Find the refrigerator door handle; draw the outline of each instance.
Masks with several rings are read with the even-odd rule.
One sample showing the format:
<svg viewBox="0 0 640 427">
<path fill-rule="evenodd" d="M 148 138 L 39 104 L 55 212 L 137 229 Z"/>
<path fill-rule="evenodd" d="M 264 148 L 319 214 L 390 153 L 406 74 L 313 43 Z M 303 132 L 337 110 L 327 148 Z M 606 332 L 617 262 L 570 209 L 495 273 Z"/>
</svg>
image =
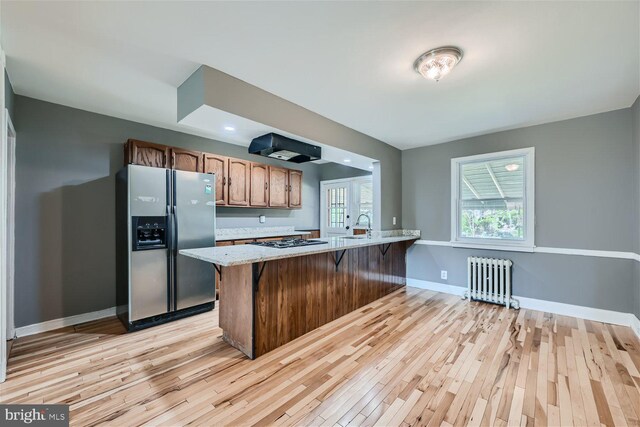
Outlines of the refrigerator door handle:
<svg viewBox="0 0 640 427">
<path fill-rule="evenodd" d="M 172 219 L 173 226 L 172 235 L 172 248 L 171 250 L 172 254 L 171 261 L 173 266 L 171 280 L 170 292 L 171 296 L 170 311 L 177 310 L 177 267 L 178 245 L 179 232 L 178 228 L 177 205 L 176 196 L 177 198 L 177 191 L 176 187 L 177 185 L 176 172 L 171 170 L 172 182 L 172 210 L 173 208 Z"/>
<path fill-rule="evenodd" d="M 172 182 L 170 171 L 166 169 L 166 200 L 167 204 L 166 208 L 167 220 L 167 228 L 168 232 L 167 241 L 167 284 L 168 288 L 167 297 L 167 312 L 171 311 L 173 297 L 172 293 L 173 285 L 174 270 L 175 266 L 173 260 L 173 252 L 172 243 L 174 238 L 173 223 L 173 217 L 171 208 L 173 191 L 172 192 L 173 180 Z"/>
<path fill-rule="evenodd" d="M 173 240 L 173 247 L 174 255 L 177 256 L 178 252 L 178 238 L 177 240 L 178 234 L 178 227 L 177 212 L 177 208 L 174 204 L 173 209 L 173 219 L 174 227 L 175 237 Z"/>
</svg>

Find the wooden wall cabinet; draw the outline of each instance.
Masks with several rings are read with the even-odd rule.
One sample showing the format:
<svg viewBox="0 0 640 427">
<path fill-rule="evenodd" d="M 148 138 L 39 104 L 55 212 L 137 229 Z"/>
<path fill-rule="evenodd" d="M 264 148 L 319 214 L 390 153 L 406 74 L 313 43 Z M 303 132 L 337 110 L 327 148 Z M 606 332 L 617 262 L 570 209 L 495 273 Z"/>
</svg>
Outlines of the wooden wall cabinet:
<svg viewBox="0 0 640 427">
<path fill-rule="evenodd" d="M 228 163 L 228 177 L 227 181 L 228 191 L 228 204 L 236 206 L 249 206 L 250 184 L 250 172 L 251 162 L 232 158 L 229 158 Z"/>
<path fill-rule="evenodd" d="M 269 207 L 282 207 L 286 208 L 289 207 L 289 178 L 288 169 L 277 167 L 269 166 Z"/>
<path fill-rule="evenodd" d="M 216 203 L 219 206 L 298 209 L 302 207 L 302 171 L 273 166 L 224 156 L 162 145 L 144 141 L 130 139 L 125 143 L 124 150 L 125 164 L 132 164 L 212 174 L 216 174 Z"/>
<path fill-rule="evenodd" d="M 256 163 L 251 163 L 250 184 L 250 206 L 255 207 L 267 207 L 269 204 L 269 168 L 267 165 Z"/>
<path fill-rule="evenodd" d="M 196 172 L 203 172 L 203 153 L 201 152 L 175 148 L 171 148 L 171 168 L 177 170 Z"/>
<path fill-rule="evenodd" d="M 129 139 L 125 145 L 125 164 L 134 164 L 153 167 L 168 168 L 169 154 L 169 147 L 144 141 Z"/>
<path fill-rule="evenodd" d="M 302 207 L 302 172 L 297 170 L 288 170 L 289 175 L 288 177 L 289 183 L 288 190 L 289 194 L 288 196 L 289 208 L 298 208 Z"/>
<path fill-rule="evenodd" d="M 203 153 L 203 173 L 216 174 L 216 186 L 215 190 L 216 194 L 216 206 L 223 206 L 227 205 L 228 195 L 227 177 L 228 173 L 228 158 L 223 156 L 219 156 L 207 153 Z"/>
</svg>

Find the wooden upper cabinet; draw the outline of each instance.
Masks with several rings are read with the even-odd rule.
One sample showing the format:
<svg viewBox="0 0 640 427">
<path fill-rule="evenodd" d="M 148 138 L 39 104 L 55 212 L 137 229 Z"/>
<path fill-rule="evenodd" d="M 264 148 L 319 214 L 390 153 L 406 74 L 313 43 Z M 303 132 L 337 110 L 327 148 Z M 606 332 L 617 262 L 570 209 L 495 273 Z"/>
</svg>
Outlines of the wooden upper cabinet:
<svg viewBox="0 0 640 427">
<path fill-rule="evenodd" d="M 249 206 L 250 180 L 250 172 L 251 162 L 232 158 L 229 158 L 228 163 L 228 175 L 227 179 L 228 193 L 227 205 L 242 206 Z"/>
<path fill-rule="evenodd" d="M 125 164 L 133 164 L 154 167 L 166 168 L 169 167 L 168 163 L 169 155 L 169 147 L 144 141 L 129 139 L 125 145 Z"/>
<path fill-rule="evenodd" d="M 289 207 L 294 208 L 298 208 L 302 207 L 302 171 L 296 170 L 289 170 Z"/>
<path fill-rule="evenodd" d="M 289 183 L 288 176 L 289 178 L 288 169 L 270 166 L 269 167 L 269 207 L 281 207 L 288 208 Z"/>
<path fill-rule="evenodd" d="M 203 153 L 203 168 L 204 173 L 215 174 L 216 176 L 216 185 L 215 189 L 216 201 L 216 205 L 221 206 L 227 205 L 228 195 L 227 177 L 228 171 L 228 158 L 223 156 L 219 156 L 207 153 Z"/>
<path fill-rule="evenodd" d="M 162 145 L 144 141 L 129 139 L 124 146 L 124 156 L 125 164 L 131 164 L 212 174 L 216 174 L 216 205 L 221 206 L 276 208 L 302 208 L 302 171 L 267 165 L 224 156 Z"/>
<path fill-rule="evenodd" d="M 203 172 L 203 153 L 201 152 L 175 148 L 171 148 L 171 169 L 195 172 Z"/>
<path fill-rule="evenodd" d="M 251 163 L 250 190 L 250 206 L 261 207 L 267 207 L 269 200 L 269 168 L 267 165 L 256 163 Z"/>
</svg>

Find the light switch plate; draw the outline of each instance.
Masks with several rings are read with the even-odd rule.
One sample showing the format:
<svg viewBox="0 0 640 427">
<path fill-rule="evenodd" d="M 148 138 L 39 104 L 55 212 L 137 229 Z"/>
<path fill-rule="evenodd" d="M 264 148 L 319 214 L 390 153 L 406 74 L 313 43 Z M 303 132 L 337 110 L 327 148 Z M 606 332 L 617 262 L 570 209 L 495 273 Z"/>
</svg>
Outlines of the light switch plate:
<svg viewBox="0 0 640 427">
<path fill-rule="evenodd" d="M 448 272 L 445 270 L 441 270 L 441 279 L 446 280 L 447 280 Z"/>
<path fill-rule="evenodd" d="M 264 215 L 260 215 L 259 218 L 259 222 L 261 223 L 265 223 L 266 221 L 266 216 Z"/>
<path fill-rule="evenodd" d="M 393 223 L 393 225 L 396 225 L 396 219 L 395 215 L 392 219 Z"/>
</svg>

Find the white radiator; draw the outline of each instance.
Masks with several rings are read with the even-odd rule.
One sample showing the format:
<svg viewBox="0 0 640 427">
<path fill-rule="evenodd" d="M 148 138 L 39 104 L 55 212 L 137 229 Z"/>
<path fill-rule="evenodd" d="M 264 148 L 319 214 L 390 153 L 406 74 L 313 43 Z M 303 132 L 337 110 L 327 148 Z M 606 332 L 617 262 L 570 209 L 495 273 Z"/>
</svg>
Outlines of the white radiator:
<svg viewBox="0 0 640 427">
<path fill-rule="evenodd" d="M 468 269 L 467 279 L 468 283 L 468 288 L 464 296 L 470 300 L 477 300 L 504 305 L 508 308 L 512 306 L 517 309 L 519 306 L 519 302 L 511 297 L 511 268 L 512 264 L 511 260 L 501 259 L 470 257 L 467 259 Z"/>
</svg>

